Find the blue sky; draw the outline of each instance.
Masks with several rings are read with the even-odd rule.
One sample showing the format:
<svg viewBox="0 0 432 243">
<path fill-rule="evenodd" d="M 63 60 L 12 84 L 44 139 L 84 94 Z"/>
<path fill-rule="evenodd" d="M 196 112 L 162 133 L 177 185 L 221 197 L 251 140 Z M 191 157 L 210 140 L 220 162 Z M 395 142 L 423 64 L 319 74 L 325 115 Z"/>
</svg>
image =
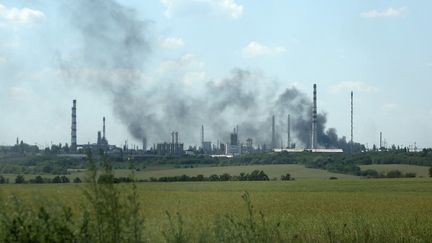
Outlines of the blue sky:
<svg viewBox="0 0 432 243">
<path fill-rule="evenodd" d="M 432 87 L 432 1 L 281 1 L 201 0 L 131 0 L 118 2 L 134 10 L 141 20 L 148 21 L 152 50 L 142 71 L 147 80 L 175 79 L 188 93 L 199 93 L 205 81 L 224 79 L 234 67 L 248 69 L 265 77 L 261 85 L 270 89 L 282 89 L 294 86 L 309 94 L 314 83 L 318 83 L 319 101 L 319 111 L 328 113 L 328 127 L 335 127 L 340 135 L 349 136 L 349 91 L 355 91 L 355 140 L 369 145 L 378 144 L 380 130 L 389 144 L 408 145 L 416 143 L 420 147 L 432 147 L 432 110 L 430 94 Z M 0 1 L 0 144 L 12 144 L 17 137 L 31 144 L 47 145 L 51 143 L 64 143 L 70 140 L 70 108 L 72 99 L 78 99 L 78 143 L 94 142 L 103 116 L 107 117 L 108 137 L 111 142 L 120 145 L 126 138 L 135 143 L 119 119 L 113 114 L 111 100 L 96 89 L 74 84 L 62 77 L 58 70 L 60 58 L 75 56 L 81 38 L 70 24 L 68 13 L 61 1 Z"/>
</svg>

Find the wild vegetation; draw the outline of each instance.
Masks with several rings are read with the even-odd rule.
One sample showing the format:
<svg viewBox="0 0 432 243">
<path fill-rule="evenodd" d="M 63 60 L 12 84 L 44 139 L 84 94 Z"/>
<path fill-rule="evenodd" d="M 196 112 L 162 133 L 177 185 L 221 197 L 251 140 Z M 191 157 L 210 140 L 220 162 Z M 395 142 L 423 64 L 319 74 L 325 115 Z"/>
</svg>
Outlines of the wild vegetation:
<svg viewBox="0 0 432 243">
<path fill-rule="evenodd" d="M 214 158 L 202 155 L 196 156 L 161 156 L 135 157 L 132 155 L 126 155 L 121 158 L 117 158 L 113 163 L 113 168 L 118 169 L 127 169 L 130 162 L 134 163 L 137 169 L 144 169 L 149 166 L 193 167 L 210 165 L 215 166 L 240 165 L 281 164 L 302 164 L 309 168 L 315 168 L 327 170 L 331 172 L 348 174 L 362 176 L 363 174 L 359 165 L 384 164 L 404 164 L 411 165 L 432 166 L 432 149 L 425 150 L 415 153 L 397 149 L 389 151 L 373 151 L 362 153 L 355 153 L 351 154 L 347 153 L 336 154 L 316 153 L 269 153 L 247 154 L 230 158 Z M 67 157 L 48 154 L 41 156 L 0 157 L 0 174 L 28 174 L 39 175 L 44 174 L 61 175 L 65 175 L 69 173 L 69 169 L 85 169 L 85 159 L 78 157 Z"/>
<path fill-rule="evenodd" d="M 5 242 L 205 242 L 387 242 L 428 242 L 432 236 L 432 220 L 430 216 L 430 205 L 432 201 L 432 188 L 428 179 L 337 180 L 276 181 L 197 182 L 189 183 L 142 183 L 116 184 L 112 165 L 105 157 L 100 163 L 102 170 L 98 170 L 98 163 L 90 158 L 87 182 L 79 184 L 37 185 L 4 185 L 0 187 L 1 194 L 0 241 Z M 34 198 L 35 192 L 40 196 L 39 200 Z M 135 177 L 131 171 L 131 181 Z M 10 196 L 11 191 L 16 195 Z"/>
</svg>

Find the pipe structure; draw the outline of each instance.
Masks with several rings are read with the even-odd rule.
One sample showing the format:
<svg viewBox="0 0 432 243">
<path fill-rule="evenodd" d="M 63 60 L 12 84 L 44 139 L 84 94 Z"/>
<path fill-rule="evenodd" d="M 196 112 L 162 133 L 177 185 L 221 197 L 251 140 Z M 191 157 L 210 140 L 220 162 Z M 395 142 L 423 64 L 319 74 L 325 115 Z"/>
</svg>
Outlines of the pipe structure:
<svg viewBox="0 0 432 243">
<path fill-rule="evenodd" d="M 76 152 L 77 150 L 77 130 L 76 113 L 76 109 L 77 111 L 76 104 L 76 100 L 73 100 L 72 112 L 71 131 L 71 150 L 72 152 Z"/>
</svg>

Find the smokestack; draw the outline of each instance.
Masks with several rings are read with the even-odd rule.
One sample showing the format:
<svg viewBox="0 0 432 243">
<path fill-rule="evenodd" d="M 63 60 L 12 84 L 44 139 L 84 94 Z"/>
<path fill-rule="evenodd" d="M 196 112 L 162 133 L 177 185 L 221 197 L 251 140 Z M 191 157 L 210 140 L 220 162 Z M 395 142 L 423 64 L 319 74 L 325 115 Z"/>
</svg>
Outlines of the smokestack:
<svg viewBox="0 0 432 243">
<path fill-rule="evenodd" d="M 275 117 L 273 114 L 272 119 L 272 149 L 275 149 L 276 148 L 276 144 L 275 129 Z"/>
<path fill-rule="evenodd" d="M 382 145 L 382 132 L 380 132 L 380 145 L 379 149 L 380 151 L 383 146 Z"/>
<path fill-rule="evenodd" d="M 287 148 L 290 148 L 291 146 L 291 138 L 290 133 L 291 123 L 290 114 L 288 114 L 287 129 Z"/>
<path fill-rule="evenodd" d="M 204 147 L 204 127 L 202 124 L 201 135 L 201 145 L 203 149 Z"/>
<path fill-rule="evenodd" d="M 317 137 L 317 86 L 315 83 L 313 86 L 313 98 L 312 117 L 312 126 L 311 143 L 311 149 L 316 149 Z"/>
<path fill-rule="evenodd" d="M 175 132 L 175 154 L 179 153 L 178 142 L 178 132 Z"/>
<path fill-rule="evenodd" d="M 147 148 L 147 140 L 145 136 L 143 139 L 143 151 L 146 152 Z"/>
<path fill-rule="evenodd" d="M 172 143 L 174 146 L 175 137 L 174 139 L 175 135 L 175 133 L 174 131 L 171 133 L 172 139 L 171 145 Z"/>
<path fill-rule="evenodd" d="M 102 137 L 105 141 L 106 137 L 105 122 L 105 117 L 103 117 L 103 133 Z"/>
<path fill-rule="evenodd" d="M 237 126 L 236 124 L 236 130 L 237 138 L 239 138 L 238 134 L 239 134 L 238 124 Z"/>
<path fill-rule="evenodd" d="M 353 141 L 353 91 L 351 91 L 351 142 L 350 140 L 351 144 L 351 154 L 353 151 L 353 144 L 354 146 Z"/>
<path fill-rule="evenodd" d="M 71 150 L 72 152 L 76 152 L 77 150 L 77 130 L 76 113 L 76 100 L 73 100 L 72 112 L 72 116 L 71 133 Z"/>
</svg>

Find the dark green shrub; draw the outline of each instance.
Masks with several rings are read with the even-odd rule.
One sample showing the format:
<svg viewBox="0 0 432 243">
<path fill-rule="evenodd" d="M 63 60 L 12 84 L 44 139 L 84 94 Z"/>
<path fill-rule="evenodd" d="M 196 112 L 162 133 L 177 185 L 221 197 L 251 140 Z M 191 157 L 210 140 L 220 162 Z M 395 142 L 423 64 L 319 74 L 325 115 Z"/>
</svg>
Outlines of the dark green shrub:
<svg viewBox="0 0 432 243">
<path fill-rule="evenodd" d="M 288 172 L 287 174 L 283 175 L 282 174 L 280 179 L 284 181 L 287 181 L 292 180 L 291 176 Z"/>
<path fill-rule="evenodd" d="M 411 173 L 407 173 L 406 172 L 405 177 L 410 178 L 415 178 L 416 177 L 416 173 L 409 172 Z"/>
<path fill-rule="evenodd" d="M 401 172 L 398 170 L 395 170 L 387 172 L 386 177 L 389 178 L 398 178 L 402 177 L 402 172 Z"/>
<path fill-rule="evenodd" d="M 26 181 L 23 175 L 17 175 L 17 177 L 15 179 L 15 183 L 18 184 L 22 184 L 26 183 Z"/>
</svg>

